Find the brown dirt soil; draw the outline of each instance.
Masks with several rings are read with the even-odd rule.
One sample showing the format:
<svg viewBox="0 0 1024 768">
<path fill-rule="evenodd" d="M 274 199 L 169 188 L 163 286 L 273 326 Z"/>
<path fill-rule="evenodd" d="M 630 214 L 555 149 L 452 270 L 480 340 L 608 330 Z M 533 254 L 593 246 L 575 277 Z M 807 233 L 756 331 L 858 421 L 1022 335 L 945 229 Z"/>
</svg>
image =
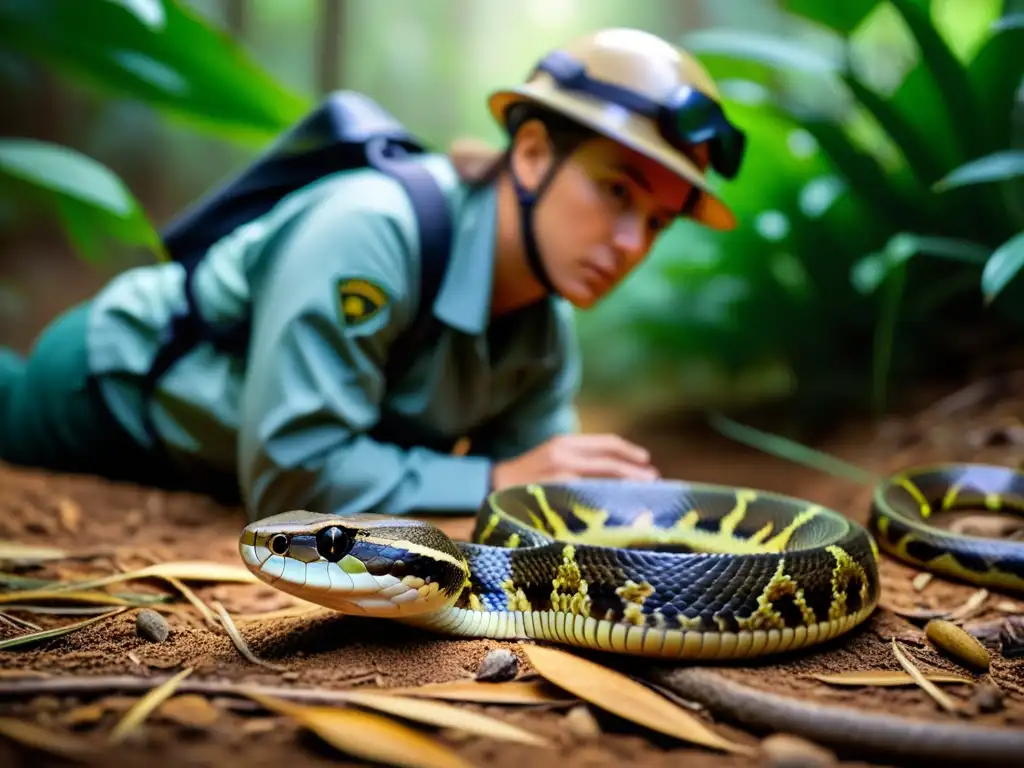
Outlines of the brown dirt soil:
<svg viewBox="0 0 1024 768">
<path fill-rule="evenodd" d="M 409 686 L 472 678 L 487 651 L 505 646 L 518 653 L 521 677 L 532 672 L 519 643 L 456 640 L 424 634 L 392 624 L 319 613 L 264 620 L 242 616 L 289 608 L 294 601 L 269 587 L 246 584 L 194 585 L 196 593 L 208 606 L 218 600 L 234 618 L 253 654 L 287 671 L 266 668 L 244 659 L 222 628 L 213 629 L 174 591 L 179 609 L 165 612 L 171 635 L 162 643 L 137 636 L 134 608 L 57 639 L 0 652 L 0 719 L 7 717 L 83 738 L 101 749 L 93 764 L 204 766 L 229 764 L 256 766 L 361 764 L 290 723 L 237 696 L 180 693 L 151 713 L 135 735 L 116 747 L 104 743 L 112 728 L 143 691 L 112 688 L 72 692 L 59 688 L 63 680 L 117 676 L 157 681 L 189 666 L 194 669 L 186 683 L 240 683 L 337 689 Z M 993 646 L 991 672 L 981 675 L 939 654 L 923 635 L 922 622 L 905 620 L 888 608 L 880 608 L 861 628 L 820 648 L 759 662 L 721 665 L 716 673 L 756 689 L 821 704 L 944 721 L 1024 728 L 1024 658 L 1007 659 Z M 0 541 L 67 548 L 83 557 L 46 566 L 3 569 L 34 577 L 99 576 L 169 560 L 210 560 L 239 565 L 235 541 L 245 515 L 197 496 L 164 493 L 130 485 L 0 467 Z M 932 460 L 973 460 L 1020 467 L 1024 454 L 1024 403 L 1011 393 L 1024 391 L 1018 380 L 1002 392 L 981 384 L 946 401 L 932 401 L 907 418 L 843 430 L 820 447 L 877 473 Z M 766 764 L 759 759 L 728 756 L 659 735 L 590 707 L 601 733 L 589 736 L 569 723 L 581 713 L 563 705 L 510 706 L 463 704 L 550 738 L 554 746 L 544 749 L 421 727 L 473 764 L 499 768 L 523 765 L 687 765 L 695 768 Z M 864 523 L 871 489 L 755 452 L 703 430 L 660 420 L 657 427 L 626 427 L 611 415 L 588 413 L 589 429 L 617 429 L 650 447 L 663 475 L 751 486 L 788 493 L 831 506 Z M 922 668 L 951 671 L 1000 686 L 1004 694 L 1001 708 L 985 714 L 977 710 L 975 686 L 943 685 L 942 690 L 968 708 L 960 718 L 943 712 L 921 688 L 838 687 L 819 682 L 807 675 L 858 670 L 901 670 L 889 644 L 893 636 Z M 883 558 L 883 603 L 900 608 L 960 606 L 978 590 L 935 577 L 920 591 L 912 585 L 916 570 Z M 993 592 L 966 622 L 971 628 L 1024 612 L 1024 601 Z M 59 759 L 9 738 L 0 738 L 0 765 L 47 765 Z M 720 732 L 752 746 L 764 736 L 700 708 L 700 716 Z M 82 618 L 20 612 L 6 605 L 7 614 L 50 628 Z M 108 586 L 107 591 L 164 591 L 166 583 L 136 581 Z M 468 536 L 470 519 L 434 521 L 455 537 Z M 847 765 L 866 763 L 866 756 L 832 745 Z M 0 640 L 25 632 L 0 616 Z M 872 764 L 900 764 L 876 754 Z"/>
</svg>

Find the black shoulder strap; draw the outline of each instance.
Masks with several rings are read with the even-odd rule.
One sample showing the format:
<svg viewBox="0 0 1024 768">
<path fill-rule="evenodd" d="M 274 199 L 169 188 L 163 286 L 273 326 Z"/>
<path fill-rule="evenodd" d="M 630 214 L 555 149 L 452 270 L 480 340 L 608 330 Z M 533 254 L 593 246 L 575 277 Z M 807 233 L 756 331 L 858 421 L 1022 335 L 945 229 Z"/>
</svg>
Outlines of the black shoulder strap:
<svg viewBox="0 0 1024 768">
<path fill-rule="evenodd" d="M 443 192 L 436 181 L 424 167 L 413 163 L 384 161 L 378 156 L 372 162 L 375 167 L 393 177 L 403 186 L 411 202 L 416 216 L 420 248 L 420 273 L 418 306 L 416 316 L 407 328 L 392 345 L 386 369 L 386 376 L 390 379 L 399 377 L 409 366 L 416 351 L 430 344 L 440 327 L 433 313 L 433 307 L 449 262 L 452 245 L 452 225 L 451 216 Z"/>
</svg>

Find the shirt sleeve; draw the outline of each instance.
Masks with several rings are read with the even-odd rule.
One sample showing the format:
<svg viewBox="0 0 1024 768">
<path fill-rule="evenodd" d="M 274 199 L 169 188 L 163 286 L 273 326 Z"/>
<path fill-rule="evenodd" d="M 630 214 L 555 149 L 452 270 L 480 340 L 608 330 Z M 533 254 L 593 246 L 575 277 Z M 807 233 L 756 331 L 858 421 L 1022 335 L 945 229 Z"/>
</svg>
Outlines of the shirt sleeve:
<svg viewBox="0 0 1024 768">
<path fill-rule="evenodd" d="M 346 516 L 367 511 L 393 515 L 473 513 L 490 490 L 491 461 L 485 457 L 443 454 L 423 448 L 407 449 L 373 440 L 367 434 L 378 421 L 385 384 L 383 370 L 389 346 L 415 310 L 408 278 L 413 221 L 357 204 L 332 205 L 329 198 L 309 211 L 270 256 L 273 264 L 254 297 L 253 342 L 240 404 L 239 469 L 242 492 L 251 517 L 262 517 L 297 508 Z M 352 279 L 377 288 L 386 299 L 366 320 L 347 322 L 339 286 Z"/>
<path fill-rule="evenodd" d="M 524 393 L 520 399 L 490 424 L 482 438 L 485 454 L 495 462 L 521 455 L 558 435 L 576 433 L 581 429 L 576 403 L 581 381 L 581 361 L 571 306 L 566 302 L 559 302 L 557 308 L 559 344 L 561 357 L 558 365 L 537 384 Z"/>
</svg>

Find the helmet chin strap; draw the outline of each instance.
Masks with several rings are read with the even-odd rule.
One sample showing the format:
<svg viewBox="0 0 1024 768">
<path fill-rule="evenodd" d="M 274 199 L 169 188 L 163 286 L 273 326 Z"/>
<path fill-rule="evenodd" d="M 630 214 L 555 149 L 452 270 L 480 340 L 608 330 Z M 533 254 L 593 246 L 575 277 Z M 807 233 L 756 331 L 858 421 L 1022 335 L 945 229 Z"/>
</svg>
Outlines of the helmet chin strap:
<svg viewBox="0 0 1024 768">
<path fill-rule="evenodd" d="M 542 258 L 535 238 L 534 225 L 535 206 L 557 172 L 561 158 L 556 156 L 551 167 L 535 191 L 528 190 L 521 184 L 514 171 L 510 174 L 519 204 L 522 241 L 528 265 L 532 273 L 550 297 L 560 295 L 551 280 Z"/>
</svg>

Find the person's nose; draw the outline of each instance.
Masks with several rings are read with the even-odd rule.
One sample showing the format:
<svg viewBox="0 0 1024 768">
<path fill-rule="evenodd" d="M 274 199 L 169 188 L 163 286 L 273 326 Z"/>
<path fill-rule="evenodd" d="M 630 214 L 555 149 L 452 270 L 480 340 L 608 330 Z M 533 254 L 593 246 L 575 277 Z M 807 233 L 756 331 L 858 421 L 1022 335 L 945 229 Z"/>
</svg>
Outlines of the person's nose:
<svg viewBox="0 0 1024 768">
<path fill-rule="evenodd" d="M 616 251 L 625 262 L 631 265 L 641 258 L 647 247 L 647 234 L 646 229 L 643 225 L 643 218 L 635 215 L 620 218 L 614 232 L 614 246 Z"/>
</svg>

